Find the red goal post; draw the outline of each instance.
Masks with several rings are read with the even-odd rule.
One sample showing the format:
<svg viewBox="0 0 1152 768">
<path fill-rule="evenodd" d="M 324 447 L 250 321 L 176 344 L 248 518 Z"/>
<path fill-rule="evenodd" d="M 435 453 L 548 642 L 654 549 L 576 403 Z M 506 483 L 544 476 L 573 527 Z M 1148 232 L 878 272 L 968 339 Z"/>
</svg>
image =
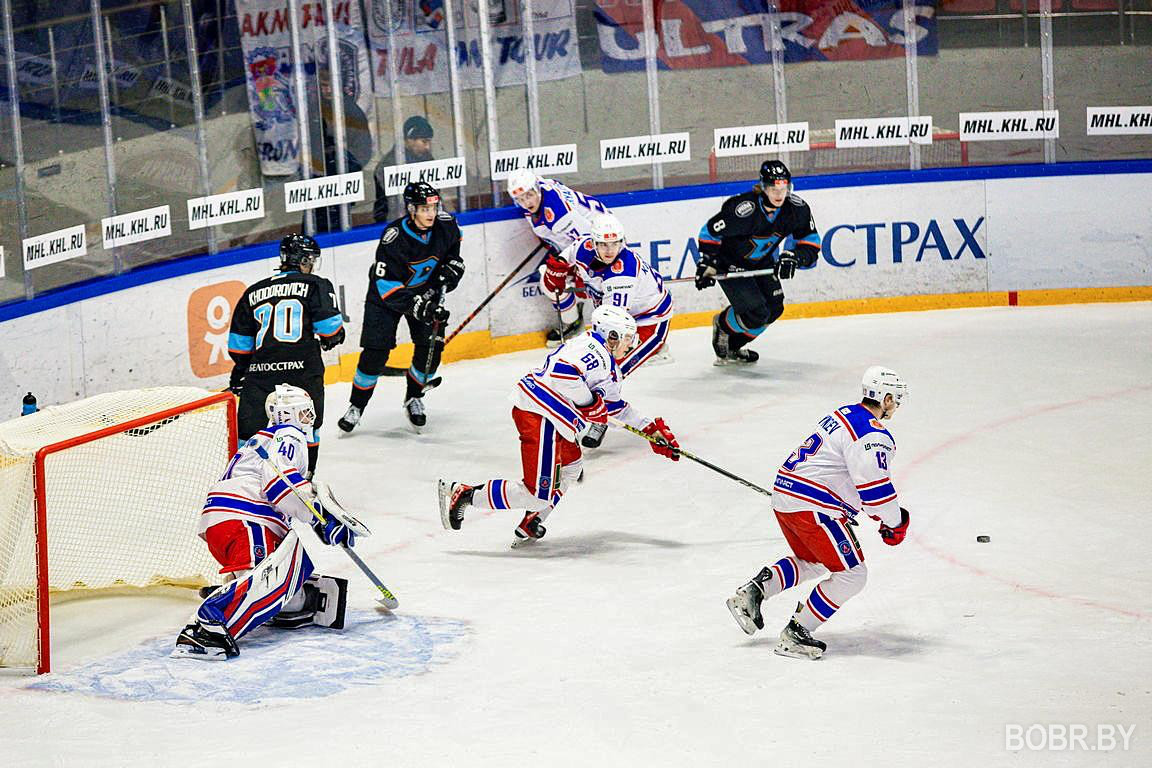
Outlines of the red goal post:
<svg viewBox="0 0 1152 768">
<path fill-rule="evenodd" d="M 909 146 L 899 146 L 847 148 L 837 149 L 834 129 L 819 129 L 811 131 L 810 150 L 790 152 L 788 164 L 793 177 L 828 174 L 889 170 L 907 170 L 909 165 Z M 960 141 L 960 133 L 933 127 L 933 143 L 920 146 L 921 168 L 968 166 L 968 143 Z M 708 157 L 709 182 L 746 180 L 756 178 L 761 163 L 766 159 L 778 157 L 780 153 L 770 153 L 723 157 L 717 157 L 713 146 Z"/>
<path fill-rule="evenodd" d="M 110 393 L 54 407 L 0 425 L 0 667 L 33 668 L 40 674 L 51 670 L 51 596 L 66 593 L 88 594 L 96 590 L 139 590 L 159 586 L 199 587 L 215 580 L 218 567 L 195 531 L 208 488 L 219 479 L 236 447 L 236 402 L 232 393 L 212 393 L 193 387 L 163 387 Z"/>
</svg>

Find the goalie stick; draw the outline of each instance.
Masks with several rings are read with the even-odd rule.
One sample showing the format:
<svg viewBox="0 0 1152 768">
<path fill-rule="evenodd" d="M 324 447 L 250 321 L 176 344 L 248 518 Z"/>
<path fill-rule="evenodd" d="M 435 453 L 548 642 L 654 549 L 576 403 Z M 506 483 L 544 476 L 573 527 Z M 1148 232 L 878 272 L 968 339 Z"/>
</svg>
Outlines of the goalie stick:
<svg viewBox="0 0 1152 768">
<path fill-rule="evenodd" d="M 346 545 L 341 545 L 341 548 L 380 592 L 381 597 L 377 602 L 389 610 L 394 610 L 399 606 L 398 600 L 395 596 L 371 570 L 365 562 Z M 257 445 L 255 449 L 258 456 L 272 467 L 279 477 L 305 505 L 317 520 L 324 521 L 324 517 L 315 507 L 310 500 L 293 485 L 278 465 L 273 462 L 264 448 Z M 347 514 L 335 499 L 331 497 L 336 506 L 346 517 L 341 517 L 336 510 L 332 510 L 332 515 L 346 525 L 356 534 L 356 529 L 353 525 L 358 526 L 367 533 L 357 535 L 370 535 L 370 531 L 359 520 Z"/>
</svg>

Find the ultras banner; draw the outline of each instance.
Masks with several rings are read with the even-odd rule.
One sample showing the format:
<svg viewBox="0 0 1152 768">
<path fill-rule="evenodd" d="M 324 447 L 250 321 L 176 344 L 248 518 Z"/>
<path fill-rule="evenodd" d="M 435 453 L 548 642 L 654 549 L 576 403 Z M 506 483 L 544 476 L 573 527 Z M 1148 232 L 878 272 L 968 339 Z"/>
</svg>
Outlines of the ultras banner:
<svg viewBox="0 0 1152 768">
<path fill-rule="evenodd" d="M 370 14 L 368 29 L 372 50 L 372 63 L 376 94 L 389 97 L 387 5 L 391 6 L 393 37 L 397 50 L 396 68 L 400 93 L 407 96 L 449 90 L 446 21 L 442 0 L 365 0 Z M 518 85 L 526 82 L 524 60 L 529 51 L 535 58 L 537 79 L 542 82 L 580 75 L 581 67 L 572 0 L 537 0 L 532 4 L 534 40 L 529 46 L 523 38 L 519 3 L 515 0 L 489 0 L 490 45 L 496 86 Z M 462 88 L 482 88 L 479 17 L 476 0 L 457 0 L 454 4 L 457 60 Z"/>
<path fill-rule="evenodd" d="M 751 65 L 771 63 L 771 36 L 769 4 L 761 0 L 683 0 L 676 2 L 655 1 L 656 32 L 659 38 L 658 56 L 660 69 L 686 69 Z M 905 26 L 901 0 L 778 0 L 779 18 L 786 62 L 825 60 L 862 60 L 904 56 Z M 643 24 L 642 5 L 634 0 L 597 0 L 596 23 L 604 72 L 638 71 L 644 68 Z M 936 0 L 917 0 L 911 37 L 920 56 L 937 54 Z"/>
<path fill-rule="evenodd" d="M 235 0 L 256 146 L 263 174 L 268 177 L 298 174 L 300 162 L 288 9 L 284 0 Z M 359 0 L 334 0 L 333 9 L 346 116 L 350 124 L 371 126 L 374 109 L 367 48 L 364 39 Z M 328 43 L 323 1 L 300 2 L 301 47 L 305 77 L 309 93 L 310 121 L 319 125 L 319 115 L 331 115 L 327 79 Z M 315 166 L 321 166 L 324 153 L 319 128 L 312 131 L 311 148 Z M 316 58 L 321 62 L 321 77 L 317 78 Z M 325 83 L 324 88 L 318 88 L 318 79 Z"/>
</svg>

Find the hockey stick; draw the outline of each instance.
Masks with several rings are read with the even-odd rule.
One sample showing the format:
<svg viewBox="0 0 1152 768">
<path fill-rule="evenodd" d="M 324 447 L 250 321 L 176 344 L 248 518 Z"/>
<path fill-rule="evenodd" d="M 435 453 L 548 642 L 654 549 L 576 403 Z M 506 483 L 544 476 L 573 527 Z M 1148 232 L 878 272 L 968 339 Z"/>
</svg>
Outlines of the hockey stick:
<svg viewBox="0 0 1152 768">
<path fill-rule="evenodd" d="M 394 595 L 380 580 L 360 557 L 353 552 L 351 548 L 341 544 L 341 548 L 380 592 L 381 597 L 377 602 L 390 610 L 394 610 L 399 605 L 398 600 Z M 295 487 L 276 463 L 272 461 L 267 452 L 263 447 L 257 445 L 255 449 L 258 456 L 272 467 L 278 476 L 319 521 L 325 521 L 325 518 L 305 496 Z M 356 526 L 367 532 L 359 535 L 369 535 L 370 531 L 359 521 L 345 512 L 341 507 L 340 511 L 347 515 L 347 520 L 333 511 L 332 515 L 338 519 L 356 533 Z M 353 521 L 355 525 L 350 524 L 349 520 Z"/>
<path fill-rule="evenodd" d="M 439 385 L 441 381 L 441 377 L 431 378 L 431 372 L 432 362 L 434 357 L 436 344 L 442 332 L 442 323 L 438 311 L 435 311 L 429 342 L 429 349 L 423 372 L 426 380 L 421 383 L 422 393 Z M 446 291 L 441 285 L 437 297 L 437 310 L 442 308 Z"/>
<path fill-rule="evenodd" d="M 766 269 L 726 273 L 713 275 L 712 279 L 719 281 L 774 275 L 776 274 L 776 268 Z M 671 283 L 673 284 L 691 282 L 695 281 L 696 277 L 683 277 L 681 278 L 664 278 L 662 283 L 667 284 Z"/>
<path fill-rule="evenodd" d="M 457 328 L 450 333 L 445 340 L 445 346 L 471 321 L 490 303 L 501 290 L 507 286 L 518 273 L 546 244 L 542 242 L 526 256 L 489 294 L 460 324 Z"/>
<path fill-rule="evenodd" d="M 682 456 L 698 463 L 735 481 L 757 492 L 770 497 L 772 492 L 689 452 L 681 448 L 675 448 L 674 450 Z M 635 434 L 654 444 L 662 446 L 669 447 L 667 442 L 660 438 L 650 435 L 615 418 L 610 416 L 609 419 L 612 424 Z"/>
</svg>

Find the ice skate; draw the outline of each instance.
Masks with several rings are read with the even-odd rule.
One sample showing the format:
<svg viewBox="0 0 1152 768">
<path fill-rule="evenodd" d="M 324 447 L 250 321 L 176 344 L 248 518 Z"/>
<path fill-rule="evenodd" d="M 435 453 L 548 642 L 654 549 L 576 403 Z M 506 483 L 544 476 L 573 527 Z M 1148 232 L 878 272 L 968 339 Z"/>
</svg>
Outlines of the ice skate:
<svg viewBox="0 0 1152 768">
<path fill-rule="evenodd" d="M 725 356 L 721 357 L 718 355 L 713 364 L 716 366 L 747 364 L 752 364 L 758 361 L 759 357 L 758 353 L 752 350 L 742 348 L 735 350 L 729 350 Z"/>
<path fill-rule="evenodd" d="M 474 493 L 477 487 L 461 483 L 450 483 L 442 479 L 439 482 L 439 502 L 442 524 L 445 529 L 457 530 L 461 529 L 464 509 L 471 504 Z"/>
<path fill-rule="evenodd" d="M 728 598 L 726 602 L 729 609 L 736 621 L 747 635 L 752 635 L 759 629 L 763 629 L 764 624 L 760 608 L 764 594 L 761 584 L 761 579 L 771 578 L 771 571 L 764 569 L 761 574 L 738 589 L 733 597 Z"/>
<path fill-rule="evenodd" d="M 350 433 L 358 424 L 362 415 L 362 409 L 350 404 L 345 414 L 338 420 L 337 425 L 343 432 Z"/>
<path fill-rule="evenodd" d="M 816 660 L 820 658 L 827 647 L 825 643 L 812 637 L 808 630 L 793 618 L 780 634 L 779 642 L 774 650 L 777 655 L 794 658 Z"/>
<path fill-rule="evenodd" d="M 192 658 L 208 660 L 222 660 L 239 656 L 239 650 L 234 640 L 222 625 L 200 622 L 196 622 L 186 626 L 180 633 L 176 642 L 176 646 L 171 655 L 174 658 Z"/>
<path fill-rule="evenodd" d="M 546 533 L 546 528 L 540 521 L 537 513 L 527 513 L 524 518 L 514 531 L 516 538 L 510 546 L 514 549 L 533 543 L 537 540 L 544 537 Z"/>
<path fill-rule="evenodd" d="M 423 403 L 422 398 L 414 397 L 406 399 L 403 406 L 410 424 L 414 427 L 417 432 L 420 432 L 422 427 L 426 425 L 427 420 L 426 413 Z"/>
<path fill-rule="evenodd" d="M 728 333 L 721 327 L 720 320 L 721 314 L 719 313 L 713 317 L 712 323 L 713 327 L 712 344 L 717 360 L 721 360 L 727 357 L 729 352 Z"/>
</svg>

